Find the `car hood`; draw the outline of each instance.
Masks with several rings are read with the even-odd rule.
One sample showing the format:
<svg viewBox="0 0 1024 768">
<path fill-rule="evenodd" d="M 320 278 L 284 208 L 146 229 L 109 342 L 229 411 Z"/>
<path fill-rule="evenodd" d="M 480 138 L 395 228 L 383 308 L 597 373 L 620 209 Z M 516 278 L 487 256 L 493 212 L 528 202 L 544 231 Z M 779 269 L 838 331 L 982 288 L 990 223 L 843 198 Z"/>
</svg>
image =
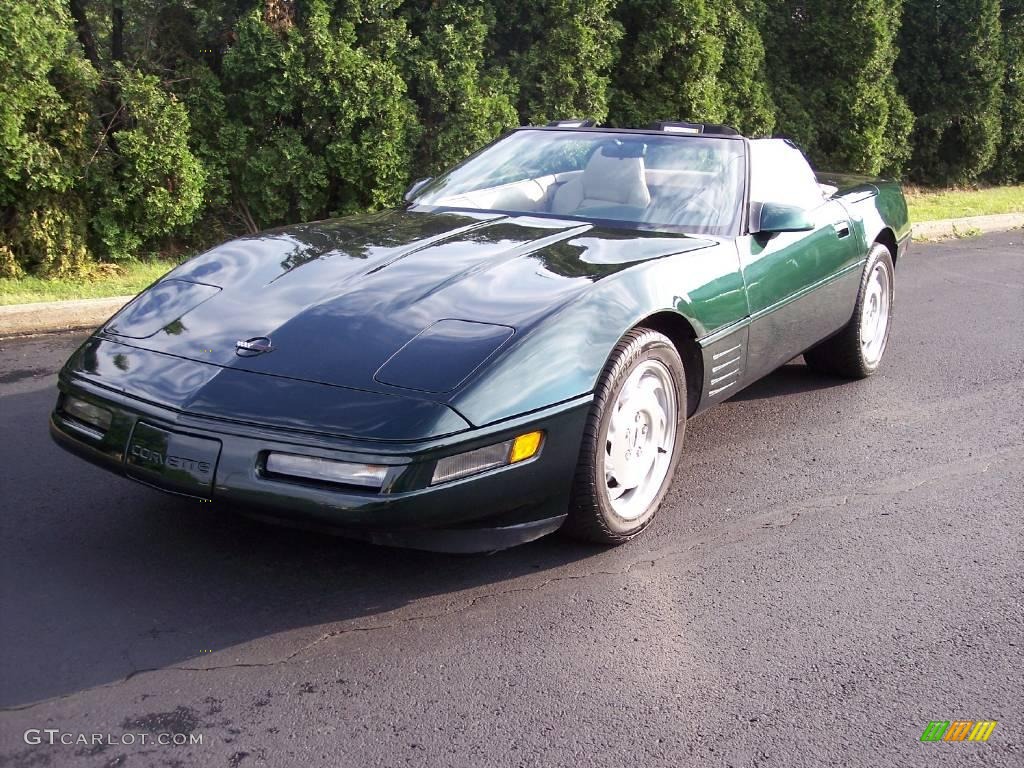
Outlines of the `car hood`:
<svg viewBox="0 0 1024 768">
<path fill-rule="evenodd" d="M 221 367 L 343 387 L 447 401 L 486 358 L 598 281 L 637 262 L 714 245 L 711 241 L 680 235 L 616 230 L 572 220 L 479 213 L 399 210 L 293 226 L 228 242 L 178 267 L 112 318 L 100 334 L 119 343 Z"/>
</svg>

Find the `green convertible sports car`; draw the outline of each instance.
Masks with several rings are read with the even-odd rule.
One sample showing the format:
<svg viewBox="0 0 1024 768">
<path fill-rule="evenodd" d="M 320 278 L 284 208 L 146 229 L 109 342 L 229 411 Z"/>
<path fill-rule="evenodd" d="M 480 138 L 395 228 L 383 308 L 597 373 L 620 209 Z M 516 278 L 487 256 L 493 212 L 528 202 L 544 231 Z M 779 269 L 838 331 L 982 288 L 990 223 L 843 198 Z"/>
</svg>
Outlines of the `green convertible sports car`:
<svg viewBox="0 0 1024 768">
<path fill-rule="evenodd" d="M 559 530 L 608 545 L 629 540 L 651 523 L 674 476 L 689 419 L 801 354 L 812 368 L 851 379 L 872 375 L 882 360 L 890 330 L 896 265 L 909 243 L 910 227 L 902 191 L 894 182 L 815 174 L 799 149 L 784 139 L 748 139 L 723 126 L 663 122 L 639 131 L 599 128 L 579 120 L 514 130 L 443 175 L 413 184 L 401 209 L 292 226 L 227 242 L 182 264 L 137 297 L 88 339 L 63 368 L 50 432 L 62 446 L 110 470 L 157 488 L 246 511 L 317 524 L 385 543 L 455 551 L 493 550 Z"/>
</svg>

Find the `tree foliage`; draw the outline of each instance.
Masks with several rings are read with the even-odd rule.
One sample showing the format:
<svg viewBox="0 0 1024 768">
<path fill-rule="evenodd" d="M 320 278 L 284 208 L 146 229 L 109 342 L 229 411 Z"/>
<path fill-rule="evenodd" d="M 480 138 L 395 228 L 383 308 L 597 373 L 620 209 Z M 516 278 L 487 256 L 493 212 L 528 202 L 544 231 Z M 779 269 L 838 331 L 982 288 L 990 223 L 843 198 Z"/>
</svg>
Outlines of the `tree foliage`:
<svg viewBox="0 0 1024 768">
<path fill-rule="evenodd" d="M 495 20 L 488 5 L 482 1 L 468 2 L 461 0 L 421 0 L 405 4 L 403 10 L 416 40 L 407 61 L 411 93 L 418 107 L 418 117 L 422 131 L 415 159 L 415 176 L 431 175 L 463 158 L 469 152 L 519 123 L 516 107 L 517 89 L 506 68 L 487 64 L 485 60 L 485 45 Z"/>
<path fill-rule="evenodd" d="M 897 53 L 895 38 L 899 24 L 901 0 L 768 0 L 764 26 L 769 69 L 773 74 L 773 91 L 779 110 L 779 130 L 798 141 L 819 165 L 869 173 L 898 172 L 909 152 L 906 142 L 914 118 L 899 90 L 892 70 Z"/>
<path fill-rule="evenodd" d="M 0 208 L 3 212 L 0 248 L 0 274 L 15 276 L 25 270 L 36 272 L 67 272 L 80 267 L 86 260 L 86 217 L 79 198 L 84 170 L 89 164 L 95 127 L 90 108 L 99 77 L 79 50 L 64 2 L 45 0 L 32 4 L 6 0 L 0 5 L 5 21 L 0 26 L 0 68 L 5 73 L 0 80 Z"/>
<path fill-rule="evenodd" d="M 0 0 L 0 206 L 0 275 L 84 272 L 95 263 L 195 247 L 238 232 L 394 205 L 412 177 L 435 174 L 514 125 L 586 116 L 615 125 L 643 125 L 662 118 L 725 123 L 755 136 L 779 131 L 800 141 L 819 165 L 845 170 L 909 174 L 922 182 L 1011 181 L 1024 179 L 1024 11 L 1019 0 L 510 0 Z"/>
<path fill-rule="evenodd" d="M 92 220 L 93 229 L 106 254 L 115 259 L 131 258 L 166 236 L 182 230 L 192 222 L 203 205 L 207 172 L 188 146 L 190 117 L 181 103 L 161 87 L 156 77 L 127 69 L 119 63 L 115 66 L 116 84 L 121 103 L 118 109 L 116 145 L 104 145 L 89 180 L 99 202 Z"/>
<path fill-rule="evenodd" d="M 618 17 L 625 30 L 622 61 L 614 81 L 612 119 L 618 125 L 642 125 L 662 119 L 727 123 L 753 136 L 769 134 L 776 122 L 765 69 L 765 51 L 757 25 L 760 0 L 623 0 L 618 7 Z"/>
<path fill-rule="evenodd" d="M 618 69 L 615 80 L 612 119 L 619 125 L 644 125 L 657 119 L 722 122 L 725 117 L 723 88 L 718 78 L 724 59 L 724 42 L 716 33 L 716 11 L 706 0 L 623 0 L 618 6 L 618 17 L 624 28 L 623 60 L 626 64 Z"/>
<path fill-rule="evenodd" d="M 995 165 L 991 173 L 992 179 L 1002 182 L 1024 181 L 1024 0 L 1004 0 L 1001 23 L 1003 31 L 1003 56 L 1005 68 L 1005 77 L 1003 89 L 1002 122 L 1002 135 Z"/>
<path fill-rule="evenodd" d="M 897 70 L 903 90 L 916 117 L 913 139 L 913 152 L 909 165 L 910 175 L 917 180 L 944 183 L 961 183 L 975 180 L 993 166 L 1000 140 L 1002 95 L 1005 67 L 1001 53 L 1000 0 L 906 0 L 899 63 Z"/>
<path fill-rule="evenodd" d="M 618 44 L 623 32 L 612 14 L 615 4 L 613 0 L 546 0 L 542 2 L 515 0 L 494 0 L 496 23 L 492 31 L 492 47 L 496 60 L 506 63 L 519 87 L 518 112 L 524 123 L 539 124 L 564 117 L 590 117 L 602 122 L 608 114 L 608 93 L 612 67 L 618 57 Z"/>
<path fill-rule="evenodd" d="M 775 108 L 771 95 L 765 57 L 765 49 L 758 24 L 763 18 L 764 7 L 761 0 L 717 0 L 718 30 L 724 45 L 722 66 L 718 77 L 722 85 L 725 122 L 749 136 L 771 135 L 776 123 Z"/>
<path fill-rule="evenodd" d="M 357 9 L 340 16 L 326 2 L 316 0 L 293 22 L 269 25 L 261 8 L 242 16 L 235 28 L 236 40 L 223 57 L 220 84 L 224 101 L 217 97 L 217 111 L 224 115 L 217 126 L 205 126 L 205 140 L 224 161 L 235 216 L 252 228 L 345 213 L 396 203 L 406 179 L 417 121 L 395 58 L 398 47 L 408 42 L 402 23 L 393 25 L 367 45 L 360 44 L 358 24 L 364 17 Z"/>
</svg>

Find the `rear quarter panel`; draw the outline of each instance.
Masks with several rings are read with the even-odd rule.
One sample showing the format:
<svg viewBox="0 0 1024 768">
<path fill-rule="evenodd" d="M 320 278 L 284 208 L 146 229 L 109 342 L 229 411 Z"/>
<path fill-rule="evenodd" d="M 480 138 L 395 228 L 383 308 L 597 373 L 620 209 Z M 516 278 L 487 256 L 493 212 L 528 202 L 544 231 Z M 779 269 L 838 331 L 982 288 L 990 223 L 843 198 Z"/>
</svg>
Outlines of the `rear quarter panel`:
<svg viewBox="0 0 1024 768">
<path fill-rule="evenodd" d="M 907 243 L 912 235 L 912 222 L 910 221 L 907 203 L 900 184 L 892 181 L 879 181 L 876 185 L 879 191 L 873 207 L 873 212 L 877 217 L 872 216 L 867 219 L 880 231 L 884 226 L 892 230 L 898 243 Z"/>
<path fill-rule="evenodd" d="M 894 181 L 854 175 L 824 172 L 817 174 L 819 182 L 837 187 L 834 197 L 844 205 L 850 215 L 853 224 L 862 239 L 865 250 L 876 241 L 885 241 L 887 229 L 891 234 L 901 256 L 910 240 L 912 227 L 906 201 L 900 184 Z"/>
</svg>

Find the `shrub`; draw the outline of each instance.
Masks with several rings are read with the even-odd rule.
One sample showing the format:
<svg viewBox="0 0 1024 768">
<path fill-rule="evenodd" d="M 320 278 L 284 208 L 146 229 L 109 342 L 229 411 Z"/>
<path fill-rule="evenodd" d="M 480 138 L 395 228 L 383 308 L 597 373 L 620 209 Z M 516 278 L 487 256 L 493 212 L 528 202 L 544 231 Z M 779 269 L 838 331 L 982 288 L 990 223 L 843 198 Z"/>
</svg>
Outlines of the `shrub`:
<svg viewBox="0 0 1024 768">
<path fill-rule="evenodd" d="M 991 173 L 993 180 L 1001 182 L 1024 182 L 1024 2 L 1020 0 L 1004 0 L 1002 12 L 1003 44 L 1003 57 L 1005 65 L 1005 77 L 1003 91 L 1002 122 L 1002 135 L 995 165 Z"/>
<path fill-rule="evenodd" d="M 422 132 L 415 156 L 415 176 L 431 175 L 460 160 L 471 151 L 494 138 L 504 130 L 519 124 L 515 103 L 517 91 L 506 69 L 486 65 L 484 58 L 486 38 L 494 22 L 483 2 L 461 2 L 457 0 L 407 2 L 404 9 L 417 43 L 408 57 L 409 80 L 413 97 L 418 106 L 418 117 Z"/>
<path fill-rule="evenodd" d="M 405 24 L 391 20 L 398 2 L 378 2 L 376 14 L 356 8 L 332 13 L 326 1 L 313 0 L 307 22 L 307 90 L 302 105 L 311 153 L 324 154 L 329 181 L 327 213 L 340 214 L 398 204 L 409 179 L 412 151 L 419 134 L 415 110 L 401 73 L 398 50 L 411 44 Z M 357 25 L 363 18 L 371 21 L 365 43 L 360 43 Z"/>
<path fill-rule="evenodd" d="M 1005 68 L 1001 57 L 1000 0 L 948 0 L 939 4 L 931 0 L 906 0 L 903 25 L 900 36 L 901 50 L 897 68 L 901 86 L 917 119 L 913 135 L 913 152 L 909 166 L 912 178 L 924 182 L 950 184 L 971 182 L 993 166 L 1001 132 L 1001 94 Z"/>
<path fill-rule="evenodd" d="M 164 90 L 155 76 L 139 73 L 117 64 L 114 69 L 120 100 L 120 117 L 113 141 L 101 151 L 96 172 L 90 174 L 90 181 L 100 201 L 92 218 L 92 226 L 103 254 L 114 260 L 135 258 L 154 249 L 161 238 L 182 231 L 192 223 L 203 204 L 207 172 L 189 148 L 190 121 L 185 108 L 173 95 Z"/>
<path fill-rule="evenodd" d="M 753 136 L 779 131 L 801 143 L 819 166 L 875 174 L 908 172 L 920 183 L 1024 180 L 1024 0 L 619 0 L 117 0 L 0 0 L 0 258 L 0 275 L 86 273 L 94 261 L 190 249 L 227 234 L 395 205 L 411 177 L 436 173 L 515 124 L 581 116 L 632 127 L 663 119 L 726 122 Z"/>
<path fill-rule="evenodd" d="M 621 65 L 616 72 L 611 118 L 616 125 L 641 126 L 660 119 L 692 121 L 723 122 L 726 117 L 725 97 L 718 75 L 723 66 L 724 48 L 722 39 L 715 33 L 717 18 L 713 7 L 701 0 L 622 0 L 616 13 L 625 30 Z"/>
<path fill-rule="evenodd" d="M 726 123 L 752 135 L 770 134 L 776 120 L 765 73 L 765 52 L 756 20 L 761 7 L 756 0 L 626 0 L 619 5 L 618 16 L 625 29 L 622 58 L 613 84 L 612 119 L 618 125 L 641 126 L 660 119 Z"/>
<path fill-rule="evenodd" d="M 608 114 L 608 93 L 612 68 L 618 56 L 618 44 L 623 30 L 612 16 L 613 0 L 529 0 L 495 0 L 494 7 L 498 22 L 492 32 L 491 50 L 498 61 L 509 68 L 518 88 L 518 110 L 521 121 L 530 124 L 543 124 L 552 120 L 576 117 L 590 117 L 603 122 Z"/>
<path fill-rule="evenodd" d="M 900 0 L 812 0 L 806 3 L 789 0 L 767 0 L 764 31 L 780 131 L 796 140 L 820 166 L 874 174 L 885 171 L 898 174 L 909 153 L 905 142 L 914 119 L 898 89 L 892 70 L 896 55 L 895 39 L 900 19 Z"/>
<path fill-rule="evenodd" d="M 78 50 L 64 3 L 57 0 L 33 2 L 4 2 L 4 19 L 0 29 L 0 116 L 0 238 L 0 276 L 16 276 L 24 271 L 44 273 L 76 271 L 86 260 L 86 223 L 80 195 L 83 169 L 89 165 L 96 126 L 91 113 L 91 100 L 97 84 L 97 75 Z"/>
<path fill-rule="evenodd" d="M 765 64 L 765 49 L 757 23 L 763 16 L 763 4 L 758 0 L 720 0 L 717 6 L 719 34 L 724 46 L 720 78 L 726 123 L 750 136 L 766 136 L 771 134 L 776 124 L 775 107 L 771 97 Z"/>
<path fill-rule="evenodd" d="M 224 56 L 221 83 L 225 108 L 222 126 L 233 146 L 215 145 L 224 156 L 236 209 L 254 228 L 357 211 L 397 203 L 408 179 L 412 147 L 417 134 L 414 108 L 407 95 L 394 52 L 400 43 L 409 43 L 403 26 L 383 25 L 378 31 L 400 38 L 392 41 L 378 34 L 368 45 L 361 45 L 355 22 L 363 17 L 357 9 L 342 17 L 321 0 L 313 0 L 294 26 L 272 29 L 259 10 L 247 14 L 236 27 L 237 41 Z"/>
</svg>

